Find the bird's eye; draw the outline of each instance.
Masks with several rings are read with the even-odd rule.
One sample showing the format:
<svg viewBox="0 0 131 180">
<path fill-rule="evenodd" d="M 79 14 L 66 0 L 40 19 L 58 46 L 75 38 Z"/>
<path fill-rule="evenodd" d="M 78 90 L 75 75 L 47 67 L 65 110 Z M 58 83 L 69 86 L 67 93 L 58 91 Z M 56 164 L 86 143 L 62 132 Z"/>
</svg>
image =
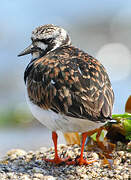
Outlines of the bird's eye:
<svg viewBox="0 0 131 180">
<path fill-rule="evenodd" d="M 47 41 L 51 41 L 52 39 L 53 38 L 48 38 Z"/>
<path fill-rule="evenodd" d="M 47 44 L 52 41 L 53 38 L 49 38 L 45 39 L 39 40 L 40 41 L 46 44 Z"/>
</svg>

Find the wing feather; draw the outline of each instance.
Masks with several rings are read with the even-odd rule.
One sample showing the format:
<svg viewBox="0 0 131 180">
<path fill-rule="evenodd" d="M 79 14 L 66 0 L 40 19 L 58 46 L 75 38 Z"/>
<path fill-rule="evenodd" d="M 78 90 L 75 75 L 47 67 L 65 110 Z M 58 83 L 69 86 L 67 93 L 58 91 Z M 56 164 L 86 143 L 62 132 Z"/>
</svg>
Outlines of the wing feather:
<svg viewBox="0 0 131 180">
<path fill-rule="evenodd" d="M 68 116 L 77 117 L 75 118 L 91 119 L 95 121 L 105 121 L 105 119 L 111 118 L 112 109 L 114 100 L 114 95 L 109 78 L 106 72 L 104 67 L 100 63 L 100 62 L 95 59 L 91 56 L 84 52 L 72 47 L 68 48 L 64 48 L 56 52 L 54 57 L 53 52 L 38 60 L 34 61 L 33 65 L 29 66 L 29 73 L 27 68 L 25 78 L 27 80 L 27 84 L 29 97 L 31 101 L 36 104 L 45 109 L 50 109 L 58 113 L 64 114 Z"/>
</svg>

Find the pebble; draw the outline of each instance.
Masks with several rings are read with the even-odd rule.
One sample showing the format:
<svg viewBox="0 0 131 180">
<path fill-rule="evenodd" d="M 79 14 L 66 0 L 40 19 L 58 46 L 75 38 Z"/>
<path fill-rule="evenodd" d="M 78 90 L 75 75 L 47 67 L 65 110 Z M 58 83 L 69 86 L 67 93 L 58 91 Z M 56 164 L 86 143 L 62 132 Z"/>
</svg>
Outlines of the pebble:
<svg viewBox="0 0 131 180">
<path fill-rule="evenodd" d="M 87 152 L 85 149 L 84 155 L 87 160 L 94 159 L 98 160 L 97 161 L 91 164 L 86 166 L 84 165 L 80 166 L 76 165 L 71 165 L 69 166 L 64 164 L 60 165 L 54 165 L 50 163 L 44 162 L 43 157 L 47 158 L 51 157 L 52 159 L 54 156 L 54 148 L 50 148 L 48 149 L 44 147 L 36 151 L 31 151 L 27 152 L 23 150 L 19 149 L 15 149 L 8 151 L 6 157 L 1 160 L 0 163 L 0 180 L 9 180 L 7 179 L 16 180 L 68 180 L 66 179 L 73 180 L 81 179 L 84 180 L 111 180 L 109 179 L 116 180 L 129 180 L 130 176 L 130 170 L 131 166 L 130 165 L 131 153 L 121 149 L 121 150 L 114 152 L 113 155 L 114 162 L 111 170 L 107 167 L 102 166 L 102 159 L 100 159 L 99 154 L 96 152 Z M 69 155 L 73 160 L 75 157 L 80 155 L 80 147 L 77 145 L 71 145 L 71 146 L 61 144 L 63 145 L 59 145 L 59 154 L 63 156 L 61 157 L 64 158 Z"/>
<path fill-rule="evenodd" d="M 118 175 L 120 174 L 116 175 L 116 179 L 119 180 L 123 180 L 123 179 L 122 175 Z"/>
<path fill-rule="evenodd" d="M 11 179 L 15 179 L 16 177 L 15 173 L 13 172 L 9 172 L 8 174 L 8 178 Z"/>
<path fill-rule="evenodd" d="M 28 175 L 22 175 L 20 178 L 20 180 L 31 180 Z"/>
<path fill-rule="evenodd" d="M 122 157 L 123 155 L 124 157 L 124 151 L 118 151 L 118 155 Z"/>
<path fill-rule="evenodd" d="M 56 180 L 58 178 L 51 176 L 46 176 L 42 179 L 45 180 Z"/>
<path fill-rule="evenodd" d="M 44 175 L 40 173 L 35 173 L 33 176 L 33 177 L 41 179 L 43 179 L 43 177 Z"/>
<path fill-rule="evenodd" d="M 26 155 L 26 151 L 25 151 L 21 149 L 11 149 L 13 150 L 9 150 L 7 153 L 8 156 L 14 155 L 14 154 L 18 156 L 21 156 Z"/>
<path fill-rule="evenodd" d="M 112 178 L 113 176 L 113 172 L 109 171 L 109 177 Z"/>
<path fill-rule="evenodd" d="M 130 176 L 128 174 L 124 174 L 123 177 L 124 180 L 128 180 L 130 178 L 131 178 L 131 177 L 128 177 Z M 131 173 L 130 175 L 131 176 Z"/>
<path fill-rule="evenodd" d="M 102 177 L 104 178 L 101 178 L 101 180 L 108 180 L 110 179 L 106 177 Z"/>
<path fill-rule="evenodd" d="M 43 173 L 43 174 L 47 172 L 43 169 L 38 167 L 33 167 L 32 171 L 35 173 Z"/>
<path fill-rule="evenodd" d="M 93 159 L 98 160 L 99 159 L 99 155 L 98 154 L 94 152 L 93 154 L 92 152 Z"/>
<path fill-rule="evenodd" d="M 119 165 L 121 161 L 121 159 L 115 159 L 114 161 L 114 165 Z"/>
</svg>

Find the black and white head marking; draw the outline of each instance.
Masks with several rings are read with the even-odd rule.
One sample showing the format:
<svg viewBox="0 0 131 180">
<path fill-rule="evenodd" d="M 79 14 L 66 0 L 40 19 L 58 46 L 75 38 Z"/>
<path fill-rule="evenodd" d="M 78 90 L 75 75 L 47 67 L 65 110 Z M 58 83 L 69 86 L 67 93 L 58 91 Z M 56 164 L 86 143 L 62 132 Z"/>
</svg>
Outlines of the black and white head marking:
<svg viewBox="0 0 131 180">
<path fill-rule="evenodd" d="M 46 54 L 47 52 L 52 51 L 61 46 L 66 45 L 70 45 L 71 43 L 71 42 L 70 38 L 68 34 L 64 29 L 54 25 L 50 24 L 47 25 L 41 26 L 40 26 L 33 31 L 32 34 L 31 38 L 32 40 L 32 44 L 39 49 L 37 52 L 33 52 L 32 55 L 34 56 L 38 56 L 36 55 L 40 56 L 40 50 Z"/>
<path fill-rule="evenodd" d="M 34 60 L 35 59 L 41 57 L 47 53 L 54 50 L 59 47 L 69 45 L 71 44 L 71 41 L 69 36 L 67 32 L 62 28 L 58 26 L 56 26 L 52 24 L 48 24 L 46 25 L 37 27 L 32 33 L 31 40 L 32 40 L 32 44 L 25 49 L 25 50 L 21 52 L 18 56 L 22 56 L 31 53 Z"/>
</svg>

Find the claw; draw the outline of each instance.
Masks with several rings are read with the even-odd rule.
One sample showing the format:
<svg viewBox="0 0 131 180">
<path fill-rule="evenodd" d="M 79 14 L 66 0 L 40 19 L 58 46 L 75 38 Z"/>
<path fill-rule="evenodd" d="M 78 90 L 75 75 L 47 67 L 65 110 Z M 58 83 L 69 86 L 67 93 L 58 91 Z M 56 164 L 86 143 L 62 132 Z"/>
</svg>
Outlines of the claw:
<svg viewBox="0 0 131 180">
<path fill-rule="evenodd" d="M 67 163 L 65 162 L 67 161 L 71 158 L 69 157 L 68 157 L 64 159 L 60 158 L 61 157 L 57 157 L 53 159 L 49 159 L 43 158 L 44 161 L 53 163 L 58 165 L 63 163 Z"/>
<path fill-rule="evenodd" d="M 66 164 L 69 165 L 88 165 L 93 163 L 97 161 L 98 160 L 92 160 L 88 161 L 85 159 L 78 158 L 73 161 L 67 161 Z"/>
</svg>

